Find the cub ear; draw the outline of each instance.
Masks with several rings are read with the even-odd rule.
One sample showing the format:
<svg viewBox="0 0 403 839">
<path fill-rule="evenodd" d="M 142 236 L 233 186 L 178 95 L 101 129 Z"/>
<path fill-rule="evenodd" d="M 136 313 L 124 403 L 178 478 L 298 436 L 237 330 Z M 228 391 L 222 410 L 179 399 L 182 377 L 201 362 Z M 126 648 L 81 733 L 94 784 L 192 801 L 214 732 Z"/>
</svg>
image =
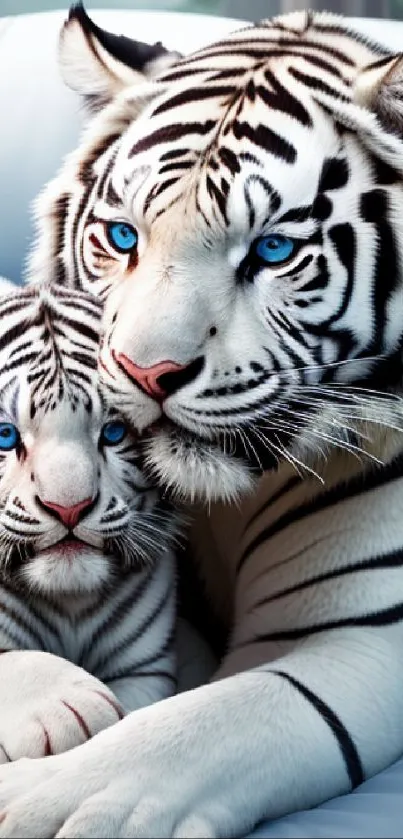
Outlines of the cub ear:
<svg viewBox="0 0 403 839">
<path fill-rule="evenodd" d="M 384 58 L 369 65 L 361 70 L 356 80 L 353 95 L 353 99 L 355 103 L 365 107 L 376 114 L 384 127 L 393 133 L 403 136 L 403 53 L 390 57 Z"/>
<path fill-rule="evenodd" d="M 59 62 L 63 78 L 67 85 L 85 97 L 89 106 L 97 110 L 110 102 L 123 89 L 152 79 L 171 66 L 182 57 L 179 53 L 169 51 L 159 42 L 152 45 L 128 38 L 123 35 L 117 36 L 102 29 L 93 22 L 86 12 L 80 1 L 71 6 L 69 16 L 62 29 L 59 42 Z"/>
</svg>

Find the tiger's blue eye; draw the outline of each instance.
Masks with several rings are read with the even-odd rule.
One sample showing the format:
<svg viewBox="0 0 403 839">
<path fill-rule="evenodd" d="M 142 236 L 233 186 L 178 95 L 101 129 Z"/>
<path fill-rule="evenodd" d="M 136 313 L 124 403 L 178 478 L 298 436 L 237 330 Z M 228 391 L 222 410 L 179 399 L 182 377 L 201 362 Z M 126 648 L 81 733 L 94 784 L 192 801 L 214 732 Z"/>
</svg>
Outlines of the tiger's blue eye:
<svg viewBox="0 0 403 839">
<path fill-rule="evenodd" d="M 279 264 L 288 260 L 294 251 L 296 246 L 295 242 L 291 239 L 281 234 L 273 234 L 257 239 L 255 245 L 255 253 L 265 264 Z"/>
<path fill-rule="evenodd" d="M 100 439 L 101 445 L 113 446 L 119 444 L 124 438 L 127 432 L 127 426 L 122 420 L 114 420 L 108 422 L 103 426 Z"/>
<path fill-rule="evenodd" d="M 0 450 L 5 451 L 9 451 L 15 448 L 19 441 L 19 432 L 15 425 L 11 423 L 3 422 L 0 425 Z"/>
<path fill-rule="evenodd" d="M 113 247 L 117 250 L 123 253 L 128 253 L 136 248 L 138 241 L 138 235 L 135 229 L 127 223 L 123 222 L 109 222 L 106 227 L 108 239 Z"/>
</svg>

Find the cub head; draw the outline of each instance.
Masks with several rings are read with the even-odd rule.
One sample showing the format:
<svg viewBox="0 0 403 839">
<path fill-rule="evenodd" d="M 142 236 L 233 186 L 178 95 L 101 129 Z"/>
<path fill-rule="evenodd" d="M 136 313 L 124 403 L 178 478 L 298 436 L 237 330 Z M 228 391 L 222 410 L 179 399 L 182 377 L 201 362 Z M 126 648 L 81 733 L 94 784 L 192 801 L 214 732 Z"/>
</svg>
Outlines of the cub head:
<svg viewBox="0 0 403 839">
<path fill-rule="evenodd" d="M 46 596 L 91 594 L 112 583 L 117 575 L 151 562 L 166 548 L 173 533 L 172 518 L 160 502 L 158 494 L 139 468 L 139 448 L 120 411 L 106 404 L 98 381 L 97 358 L 101 319 L 101 302 L 92 296 L 73 289 L 21 288 L 0 297 L 0 320 L 3 326 L 0 341 L 0 574 L 2 579 Z"/>
<path fill-rule="evenodd" d="M 53 270 L 64 286 L 76 286 L 107 299 L 100 371 L 112 401 L 118 399 L 123 414 L 138 430 L 154 429 L 147 450 L 148 463 L 160 480 L 187 495 L 231 496 L 250 487 L 253 475 L 287 458 L 299 468 L 312 467 L 316 457 L 336 445 L 359 454 L 378 426 L 401 426 L 400 390 L 402 375 L 403 294 L 402 281 L 403 154 L 402 59 L 348 29 L 341 18 L 302 12 L 261 22 L 181 60 L 171 53 L 159 54 L 157 76 L 153 49 L 108 35 L 93 24 L 81 7 L 74 7 L 62 33 L 60 52 L 64 76 L 96 109 L 79 146 L 39 201 L 40 233 L 30 272 Z"/>
</svg>

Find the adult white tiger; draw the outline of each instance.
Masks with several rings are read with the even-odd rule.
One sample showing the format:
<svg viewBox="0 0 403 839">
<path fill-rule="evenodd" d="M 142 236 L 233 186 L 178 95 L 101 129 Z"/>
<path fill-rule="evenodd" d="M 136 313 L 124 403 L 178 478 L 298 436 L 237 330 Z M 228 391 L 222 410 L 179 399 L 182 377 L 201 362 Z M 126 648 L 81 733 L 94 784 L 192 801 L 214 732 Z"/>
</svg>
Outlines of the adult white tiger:
<svg viewBox="0 0 403 839">
<path fill-rule="evenodd" d="M 40 266 L 58 271 L 59 281 L 109 295 L 106 335 L 101 358 L 105 381 L 127 415 L 141 428 L 156 425 L 148 460 L 161 478 L 183 493 L 231 496 L 250 485 L 254 471 L 281 462 L 238 516 L 221 508 L 215 515 L 228 525 L 213 558 L 222 559 L 227 572 L 225 593 L 235 596 L 235 619 L 229 652 L 212 684 L 138 712 L 68 755 L 2 770 L 0 798 L 4 805 L 0 836 L 239 836 L 261 819 L 316 804 L 351 787 L 388 764 L 403 751 L 402 661 L 403 561 L 401 402 L 402 297 L 400 216 L 403 208 L 400 96 L 401 59 L 349 32 L 338 18 L 300 13 L 250 28 L 182 62 L 137 90 L 138 70 L 130 76 L 130 47 L 93 28 L 81 9 L 75 9 L 63 36 L 63 64 L 69 81 L 101 107 L 79 149 L 44 198 L 42 232 L 37 251 Z M 137 67 L 154 61 L 155 53 L 142 52 Z M 321 480 L 307 474 L 300 461 L 318 473 Z M 303 470 L 295 475 L 287 459 Z"/>
</svg>

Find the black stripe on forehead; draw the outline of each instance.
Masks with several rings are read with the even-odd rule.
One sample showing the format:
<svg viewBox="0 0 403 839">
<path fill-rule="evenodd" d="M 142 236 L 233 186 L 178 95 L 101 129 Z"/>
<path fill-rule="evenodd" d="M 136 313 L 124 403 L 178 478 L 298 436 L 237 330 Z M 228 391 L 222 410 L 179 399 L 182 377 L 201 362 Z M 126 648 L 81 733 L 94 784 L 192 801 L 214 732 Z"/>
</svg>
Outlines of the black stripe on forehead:
<svg viewBox="0 0 403 839">
<path fill-rule="evenodd" d="M 96 370 L 102 310 L 102 302 L 86 293 L 55 287 L 30 287 L 30 290 L 19 290 L 11 297 L 0 301 L 0 317 L 6 327 L 0 339 L 0 349 L 9 350 L 9 364 L 3 365 L 3 374 L 12 370 L 16 379 L 25 371 L 31 394 L 30 414 L 33 419 L 39 410 L 44 413 L 55 408 L 58 402 L 66 399 L 74 411 L 79 403 L 90 413 L 92 409 L 93 391 L 97 384 L 93 374 Z M 31 342 L 27 353 L 27 337 Z"/>
<path fill-rule="evenodd" d="M 204 136 L 212 132 L 216 126 L 216 120 L 208 120 L 204 122 L 181 123 L 173 124 L 158 129 L 142 138 L 134 145 L 127 157 L 131 158 L 138 154 L 151 149 L 155 146 L 168 142 L 174 142 L 182 138 L 191 135 L 197 135 Z"/>
</svg>

